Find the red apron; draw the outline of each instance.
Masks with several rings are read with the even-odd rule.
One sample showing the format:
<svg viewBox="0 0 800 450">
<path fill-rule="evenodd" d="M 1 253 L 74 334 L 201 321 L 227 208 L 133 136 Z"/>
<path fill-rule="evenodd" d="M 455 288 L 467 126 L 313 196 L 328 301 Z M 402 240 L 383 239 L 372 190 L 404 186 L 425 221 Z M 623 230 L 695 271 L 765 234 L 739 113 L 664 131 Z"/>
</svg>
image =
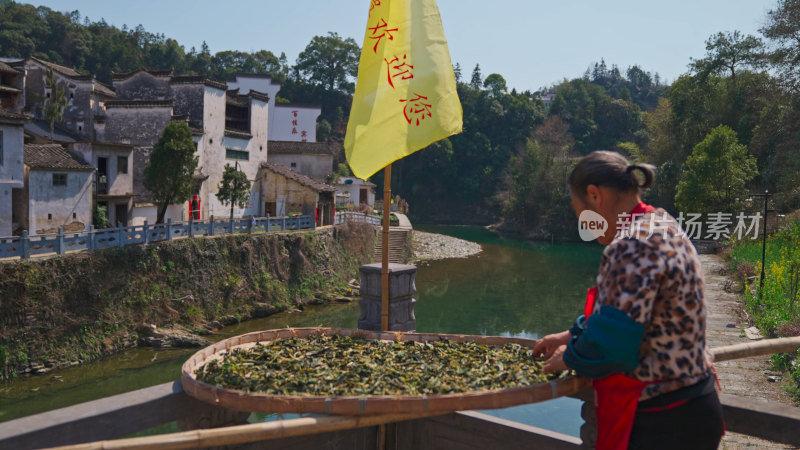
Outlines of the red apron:
<svg viewBox="0 0 800 450">
<path fill-rule="evenodd" d="M 647 383 L 621 374 L 615 374 L 592 382 L 595 392 L 595 401 L 598 432 L 597 436 L 596 449 L 601 450 L 620 450 L 627 449 L 639 399 Z M 586 303 L 584 311 L 587 318 L 592 314 L 597 291 L 597 286 L 588 289 Z M 631 212 L 631 222 L 635 214 L 642 214 L 654 209 L 653 207 L 640 202 Z"/>
</svg>

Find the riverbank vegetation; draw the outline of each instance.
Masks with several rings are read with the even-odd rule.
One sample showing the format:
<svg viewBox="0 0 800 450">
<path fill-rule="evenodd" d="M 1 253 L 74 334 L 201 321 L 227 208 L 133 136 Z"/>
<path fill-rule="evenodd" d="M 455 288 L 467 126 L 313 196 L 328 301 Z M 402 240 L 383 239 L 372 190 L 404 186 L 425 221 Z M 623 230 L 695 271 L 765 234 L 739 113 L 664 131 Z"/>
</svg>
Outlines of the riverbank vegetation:
<svg viewBox="0 0 800 450">
<path fill-rule="evenodd" d="M 43 373 L 51 369 L 80 363 L 136 345 L 142 331 L 152 327 L 177 327 L 201 334 L 221 326 L 290 309 L 296 309 L 350 295 L 348 281 L 358 277 L 358 266 L 371 261 L 375 235 L 371 225 L 347 224 L 332 229 L 298 233 L 276 233 L 208 238 L 191 238 L 160 243 L 152 246 L 134 246 L 73 254 L 40 261 L 25 261 L 0 265 L 0 379 L 7 379 L 21 373 Z"/>
<path fill-rule="evenodd" d="M 762 265 L 762 242 L 749 240 L 739 242 L 732 247 L 729 254 L 730 265 L 744 292 L 745 306 L 751 322 L 767 337 L 787 337 L 800 335 L 800 221 L 793 221 L 767 239 L 763 289 L 760 284 L 760 276 Z M 785 373 L 788 379 L 787 390 L 794 398 L 796 403 L 800 404 L 800 350 L 792 354 L 773 355 L 771 362 L 775 369 Z"/>
</svg>

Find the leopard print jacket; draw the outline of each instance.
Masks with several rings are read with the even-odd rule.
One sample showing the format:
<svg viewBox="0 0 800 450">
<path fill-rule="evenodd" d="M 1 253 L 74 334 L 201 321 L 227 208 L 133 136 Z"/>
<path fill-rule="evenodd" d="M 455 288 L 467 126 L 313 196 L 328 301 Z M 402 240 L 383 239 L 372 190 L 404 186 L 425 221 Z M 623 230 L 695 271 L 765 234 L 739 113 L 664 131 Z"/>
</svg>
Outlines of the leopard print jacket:
<svg viewBox="0 0 800 450">
<path fill-rule="evenodd" d="M 601 305 L 610 305 L 625 312 L 634 320 L 645 325 L 645 334 L 639 349 L 639 365 L 627 375 L 648 383 L 639 400 L 645 400 L 695 383 L 709 377 L 710 361 L 705 348 L 706 311 L 704 301 L 704 284 L 702 270 L 696 250 L 675 219 L 662 209 L 656 209 L 633 219 L 632 223 L 621 229 L 617 236 L 604 250 L 597 279 L 598 291 L 593 313 L 598 313 Z"/>
</svg>

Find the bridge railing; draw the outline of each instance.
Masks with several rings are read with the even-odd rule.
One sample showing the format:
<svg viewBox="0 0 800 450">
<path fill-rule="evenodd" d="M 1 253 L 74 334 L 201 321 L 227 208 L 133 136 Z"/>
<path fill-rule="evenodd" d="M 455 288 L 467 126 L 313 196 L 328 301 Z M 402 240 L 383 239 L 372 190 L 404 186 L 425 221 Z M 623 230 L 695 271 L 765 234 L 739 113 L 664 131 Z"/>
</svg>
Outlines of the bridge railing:
<svg viewBox="0 0 800 450">
<path fill-rule="evenodd" d="M 170 220 L 161 224 L 149 224 L 146 220 L 143 225 L 113 228 L 95 229 L 91 225 L 88 231 L 70 232 L 59 229 L 57 233 L 32 235 L 24 231 L 22 236 L 0 237 L 0 259 L 13 258 L 17 257 L 23 259 L 48 254 L 57 254 L 62 255 L 68 252 L 83 250 L 90 251 L 113 247 L 122 247 L 127 245 L 142 244 L 188 237 L 213 236 L 227 234 L 266 232 L 289 230 L 315 229 L 315 221 L 312 215 L 279 217 L 251 217 L 228 219 L 191 220 L 187 222 L 174 222 Z"/>
<path fill-rule="evenodd" d="M 0 448 L 30 449 L 114 439 L 163 424 L 177 421 L 182 430 L 213 428 L 246 423 L 249 414 L 222 408 L 201 402 L 185 394 L 180 382 L 171 382 L 48 412 L 0 423 Z M 582 439 L 470 411 L 396 422 L 389 422 L 382 431 L 378 426 L 356 427 L 270 440 L 276 448 L 336 448 L 377 449 L 380 435 L 396 449 L 454 449 L 515 448 L 580 449 L 583 444 Z M 800 409 L 721 394 L 726 430 L 792 446 L 800 446 Z M 262 448 L 266 434 L 248 431 L 240 433 L 235 442 L 242 448 Z M 293 425 L 290 418 L 280 425 L 281 435 Z M 589 390 L 576 394 L 576 398 L 591 399 L 594 395 Z M 149 436 L 149 443 L 158 442 L 159 436 Z M 231 430 L 227 435 L 235 435 L 237 430 Z M 166 448 L 154 446 L 136 448 Z"/>
<path fill-rule="evenodd" d="M 373 215 L 354 211 L 336 211 L 334 223 L 337 225 L 342 224 L 346 222 L 367 223 L 378 226 L 381 226 L 381 216 Z"/>
</svg>

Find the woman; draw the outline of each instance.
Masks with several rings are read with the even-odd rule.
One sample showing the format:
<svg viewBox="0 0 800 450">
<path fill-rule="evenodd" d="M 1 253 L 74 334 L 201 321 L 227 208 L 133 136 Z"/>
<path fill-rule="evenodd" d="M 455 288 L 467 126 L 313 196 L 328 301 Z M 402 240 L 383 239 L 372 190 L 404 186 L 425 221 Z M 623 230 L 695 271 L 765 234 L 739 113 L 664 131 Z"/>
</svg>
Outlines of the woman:
<svg viewBox="0 0 800 450">
<path fill-rule="evenodd" d="M 643 204 L 639 191 L 650 186 L 654 178 L 653 166 L 629 163 L 618 152 L 598 151 L 585 156 L 575 167 L 569 177 L 572 205 L 577 216 L 589 211 L 599 214 L 608 225 L 597 240 L 606 246 L 602 256 L 596 287 L 589 290 L 585 312 L 570 330 L 546 336 L 536 343 L 533 355 L 546 357 L 545 373 L 572 368 L 580 375 L 592 378 L 595 390 L 598 425 L 597 449 L 666 448 L 716 449 L 723 433 L 721 408 L 715 387 L 715 378 L 705 348 L 705 312 L 702 271 L 697 253 L 675 219 L 663 210 Z"/>
</svg>

